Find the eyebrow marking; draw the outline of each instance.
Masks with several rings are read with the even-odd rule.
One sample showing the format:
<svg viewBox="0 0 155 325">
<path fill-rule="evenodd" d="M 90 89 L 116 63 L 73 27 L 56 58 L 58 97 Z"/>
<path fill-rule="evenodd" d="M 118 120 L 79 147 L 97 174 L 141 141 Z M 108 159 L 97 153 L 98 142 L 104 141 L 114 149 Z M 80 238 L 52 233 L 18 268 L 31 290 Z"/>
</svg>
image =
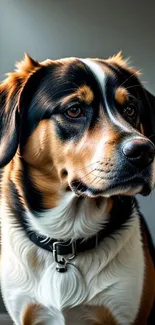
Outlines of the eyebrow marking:
<svg viewBox="0 0 155 325">
<path fill-rule="evenodd" d="M 88 104 L 90 104 L 94 99 L 94 94 L 90 87 L 86 85 L 84 85 L 78 88 L 76 93 L 79 98 L 84 101 Z"/>
<path fill-rule="evenodd" d="M 128 100 L 129 99 L 129 95 L 127 89 L 123 88 L 124 87 L 120 87 L 116 89 L 115 94 L 115 99 L 120 105 L 124 105 Z"/>
<path fill-rule="evenodd" d="M 90 104 L 93 102 L 94 98 L 94 94 L 92 90 L 89 86 L 85 85 L 82 85 L 71 94 L 62 99 L 62 103 L 64 104 L 67 103 L 67 102 L 77 98 L 78 99 L 85 102 L 85 103 L 89 105 Z"/>
<path fill-rule="evenodd" d="M 133 130 L 132 126 L 128 125 L 122 118 L 122 124 L 118 117 L 116 119 L 115 117 L 112 113 L 110 108 L 107 102 L 106 93 L 106 81 L 108 77 L 108 74 L 106 74 L 97 62 L 90 59 L 81 59 L 82 62 L 87 65 L 92 72 L 96 78 L 98 82 L 103 93 L 105 105 L 106 105 L 106 109 L 108 113 L 109 117 L 114 124 L 121 129 L 126 132 L 129 133 L 131 132 L 131 128 Z M 139 132 L 134 129 L 134 132 L 139 134 Z"/>
</svg>

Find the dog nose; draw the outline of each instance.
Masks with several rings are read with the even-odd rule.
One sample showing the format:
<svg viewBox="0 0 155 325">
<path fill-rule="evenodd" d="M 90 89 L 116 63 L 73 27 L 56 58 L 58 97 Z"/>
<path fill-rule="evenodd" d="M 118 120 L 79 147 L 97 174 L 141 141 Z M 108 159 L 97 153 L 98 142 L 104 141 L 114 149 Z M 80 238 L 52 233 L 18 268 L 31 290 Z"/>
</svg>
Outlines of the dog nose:
<svg viewBox="0 0 155 325">
<path fill-rule="evenodd" d="M 152 142 L 146 139 L 131 139 L 133 140 L 129 140 L 124 144 L 123 149 L 122 148 L 124 154 L 131 163 L 135 166 L 139 168 L 144 168 L 150 165 L 153 161 L 155 154 L 155 148 Z"/>
</svg>

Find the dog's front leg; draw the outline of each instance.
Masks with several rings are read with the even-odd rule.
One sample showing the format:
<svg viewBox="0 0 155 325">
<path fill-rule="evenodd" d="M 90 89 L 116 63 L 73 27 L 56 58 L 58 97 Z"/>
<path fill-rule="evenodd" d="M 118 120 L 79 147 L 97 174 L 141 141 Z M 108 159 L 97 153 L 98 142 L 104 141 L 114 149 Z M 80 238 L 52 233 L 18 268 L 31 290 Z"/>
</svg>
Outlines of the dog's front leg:
<svg viewBox="0 0 155 325">
<path fill-rule="evenodd" d="M 36 304 L 31 304 L 27 305 L 21 317 L 21 325 L 45 325 L 41 319 L 40 320 L 41 314 L 41 310 L 42 312 L 41 306 Z"/>
<path fill-rule="evenodd" d="M 24 310 L 21 316 L 21 321 L 20 325 L 65 325 L 64 318 L 61 312 L 51 307 L 52 308 L 47 308 L 38 304 L 28 304 Z"/>
</svg>

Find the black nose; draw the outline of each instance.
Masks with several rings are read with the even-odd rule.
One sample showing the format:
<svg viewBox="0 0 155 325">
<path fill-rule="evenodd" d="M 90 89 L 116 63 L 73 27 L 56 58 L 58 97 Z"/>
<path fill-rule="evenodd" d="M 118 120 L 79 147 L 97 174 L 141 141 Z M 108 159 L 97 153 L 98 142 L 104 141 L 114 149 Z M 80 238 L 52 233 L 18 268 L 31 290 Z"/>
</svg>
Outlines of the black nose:
<svg viewBox="0 0 155 325">
<path fill-rule="evenodd" d="M 152 142 L 148 140 L 142 139 L 133 139 L 126 141 L 127 142 L 123 145 L 123 149 L 122 149 L 124 154 L 133 165 L 141 169 L 142 167 L 142 169 L 150 165 L 153 161 L 155 154 L 155 148 Z"/>
</svg>

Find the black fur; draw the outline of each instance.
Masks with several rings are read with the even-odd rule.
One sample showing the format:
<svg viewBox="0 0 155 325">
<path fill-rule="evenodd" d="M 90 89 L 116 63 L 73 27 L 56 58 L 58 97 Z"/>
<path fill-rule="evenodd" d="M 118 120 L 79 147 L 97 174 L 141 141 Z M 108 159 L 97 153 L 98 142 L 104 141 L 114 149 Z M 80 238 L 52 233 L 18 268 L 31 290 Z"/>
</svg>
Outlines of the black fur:
<svg viewBox="0 0 155 325">
<path fill-rule="evenodd" d="M 143 214 L 140 214 L 141 222 L 141 228 L 142 238 L 144 233 L 145 233 L 147 241 L 148 249 L 150 253 L 154 266 L 155 269 L 155 249 L 153 241 L 147 224 L 143 216 L 141 215 Z M 154 299 L 154 304 L 152 308 L 151 312 L 148 319 L 147 325 L 154 325 L 155 323 L 155 301 Z"/>
<path fill-rule="evenodd" d="M 119 233 L 123 227 L 124 228 L 129 227 L 129 222 L 132 217 L 133 219 L 135 215 L 133 212 L 138 211 L 138 205 L 136 199 L 133 197 L 125 197 L 119 196 L 117 197 L 113 197 L 113 207 L 106 226 L 99 231 L 98 235 L 99 241 L 103 240 L 107 237 L 112 237 L 117 232 Z M 26 210 L 20 196 L 15 184 L 10 180 L 8 184 L 9 195 L 7 199 L 7 202 L 11 212 L 13 213 L 17 221 L 16 225 L 21 227 L 28 234 L 32 234 L 32 230 L 30 230 L 28 222 L 25 217 Z M 32 203 L 31 199 L 35 200 L 34 193 L 30 192 L 32 188 L 28 186 L 26 189 L 26 195 L 29 204 L 29 208 L 36 208 Z M 39 204 L 37 200 L 36 205 Z M 23 185 L 27 186 L 27 182 L 26 184 Z M 30 195 L 32 197 L 30 200 Z M 24 182 L 25 183 L 25 179 Z"/>
<path fill-rule="evenodd" d="M 101 111 L 109 119 L 109 123 L 113 123 L 108 115 L 104 98 L 99 85 L 93 74 L 87 66 L 79 60 L 76 59 L 64 69 L 61 63 L 41 68 L 29 77 L 21 91 L 20 81 L 8 102 L 8 91 L 2 91 L 0 95 L 0 167 L 4 166 L 12 160 L 18 148 L 20 155 L 22 155 L 26 141 L 35 129 L 40 121 L 44 119 L 50 119 L 54 122 L 57 135 L 63 143 L 73 138 L 75 142 L 84 135 L 84 131 L 93 129 L 101 118 Z M 145 135 L 155 143 L 155 97 L 143 88 L 135 75 L 130 73 L 127 69 L 121 68 L 117 65 L 112 65 L 101 62 L 101 64 L 106 65 L 114 72 L 114 76 L 108 76 L 105 91 L 109 106 L 115 116 L 120 113 L 115 103 L 114 92 L 117 87 L 123 85 L 128 89 L 131 98 L 135 97 L 138 107 L 139 121 L 144 127 Z M 126 181 L 130 182 L 133 186 L 139 184 L 144 180 L 145 183 L 144 194 L 148 194 L 150 190 L 148 184 L 151 177 L 152 169 L 138 170 L 134 167 L 126 164 L 125 159 L 122 155 L 121 144 L 117 151 L 117 171 L 114 171 L 112 187 L 123 186 Z M 102 228 L 102 235 L 107 236 L 112 236 L 121 229 L 128 226 L 128 222 L 132 217 L 133 208 L 139 209 L 135 199 L 131 197 L 113 197 L 114 203 L 109 222 L 104 230 Z M 78 102 L 85 116 L 76 121 L 70 119 L 64 114 L 68 104 L 64 107 L 60 102 L 64 97 L 75 92 L 82 85 L 88 85 L 92 89 L 95 99 L 92 104 L 88 106 L 82 102 Z M 29 176 L 28 167 L 21 157 L 21 162 L 23 166 L 23 170 L 20 181 L 22 186 L 23 193 L 26 204 L 33 213 L 40 212 L 44 210 L 42 199 L 42 194 L 36 189 Z M 15 184 L 9 180 L 8 185 L 9 194 L 7 197 L 8 204 L 11 210 L 16 217 L 17 225 L 22 227 L 25 232 L 28 226 L 25 217 L 25 208 Z M 142 220 L 147 236 L 149 247 L 153 261 L 155 262 L 155 255 L 152 241 L 145 222 Z M 149 325 L 153 325 L 155 315 L 153 310 L 149 320 Z M 128 136 L 122 133 L 122 138 Z M 126 167 L 122 171 L 122 165 Z M 83 189 L 86 189 L 83 183 Z"/>
<path fill-rule="evenodd" d="M 87 66 L 76 58 L 75 61 L 68 65 L 68 69 L 64 69 L 62 64 L 41 67 L 41 68 L 29 77 L 21 93 L 20 91 L 21 83 L 18 84 L 18 89 L 12 93 L 11 100 L 7 103 L 7 92 L 3 91 L 0 95 L 0 166 L 2 167 L 8 163 L 13 157 L 19 145 L 21 153 L 28 136 L 30 136 L 35 128 L 42 119 L 53 119 L 55 123 L 58 137 L 64 142 L 72 138 L 76 140 L 81 137 L 86 129 L 91 129 L 98 122 L 99 116 L 99 108 L 102 107 L 106 115 L 104 99 L 99 86 L 93 74 Z M 130 73 L 127 69 L 112 65 L 106 64 L 103 60 L 101 64 L 106 65 L 115 73 L 114 77 L 109 76 L 106 85 L 106 92 L 107 100 L 114 114 L 117 112 L 114 99 L 114 91 L 116 87 L 122 85 L 126 86 L 131 96 L 135 98 L 139 107 L 139 116 L 144 128 L 146 134 L 153 142 L 155 130 L 155 97 L 143 88 L 135 75 Z M 84 84 L 90 86 L 94 94 L 95 99 L 89 108 L 82 103 L 79 103 L 84 112 L 86 119 L 82 119 L 74 123 L 64 117 L 64 111 L 67 107 L 67 104 L 65 108 L 60 105 L 60 100 L 65 96 L 74 93 L 79 86 Z M 61 116 L 62 123 L 56 119 Z"/>
</svg>

